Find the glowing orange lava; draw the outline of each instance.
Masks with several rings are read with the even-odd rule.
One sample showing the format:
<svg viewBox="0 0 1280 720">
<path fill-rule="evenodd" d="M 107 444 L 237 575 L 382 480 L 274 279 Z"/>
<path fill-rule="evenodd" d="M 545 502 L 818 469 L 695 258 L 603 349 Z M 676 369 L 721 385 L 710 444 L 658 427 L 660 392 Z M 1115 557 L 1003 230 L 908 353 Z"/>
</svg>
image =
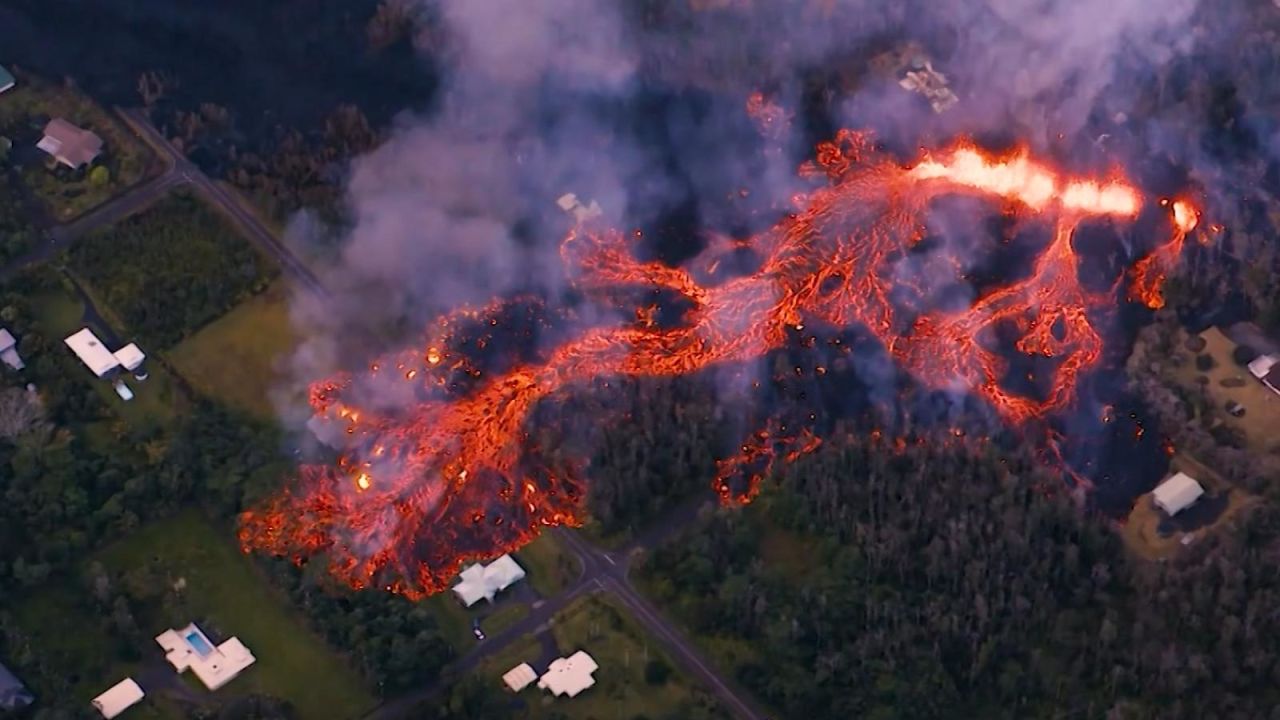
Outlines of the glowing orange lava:
<svg viewBox="0 0 1280 720">
<path fill-rule="evenodd" d="M 721 364 L 742 363 L 784 346 L 805 323 L 866 328 L 927 387 L 960 387 L 984 396 L 1009 422 L 1018 423 L 1059 410 L 1072 401 L 1079 374 L 1098 360 L 1103 343 L 1088 316 L 1112 300 L 1082 288 L 1072 238 L 1084 220 L 1129 222 L 1143 207 L 1139 191 L 1120 178 L 1070 178 L 1023 152 L 996 157 L 964 141 L 905 167 L 871 148 L 865 135 L 847 130 L 817 148 L 817 160 L 800 168 L 803 176 L 828 180 L 812 192 L 791 199 L 798 209 L 767 231 L 746 239 L 715 238 L 689 268 L 712 268 L 734 248 L 749 247 L 763 260 L 754 272 L 715 284 L 701 282 L 691 269 L 638 260 L 631 247 L 637 235 L 586 225 L 576 226 L 562 244 L 561 253 L 584 293 L 604 293 L 626 288 L 662 288 L 685 299 L 690 308 L 677 327 L 659 325 L 649 304 L 627 311 L 636 322 L 588 329 L 535 361 L 482 378 L 471 351 L 485 340 L 453 335 L 464 319 L 496 325 L 501 300 L 486 308 L 460 310 L 438 321 L 420 349 L 382 359 L 360 378 L 346 374 L 317 384 L 310 397 L 316 415 L 346 428 L 346 452 L 335 466 L 304 466 L 292 488 L 242 517 L 242 546 L 296 559 L 322 555 L 335 575 L 357 589 L 377 585 L 415 598 L 444 590 L 466 559 L 515 550 L 547 526 L 579 524 L 584 488 L 581 470 L 538 466 L 525 423 L 540 400 L 598 378 L 687 375 Z M 892 264 L 923 237 L 925 211 L 936 198 L 956 194 L 991 199 L 1015 216 L 1047 223 L 1054 233 L 1026 278 L 980 296 L 966 310 L 905 317 L 891 302 Z M 715 487 L 725 502 L 749 502 L 772 465 L 815 449 L 821 440 L 807 430 L 772 421 L 743 442 L 738 454 L 719 462 Z M 997 325 L 1017 328 L 1016 351 L 1055 360 L 1048 392 L 1041 399 L 1017 394 L 1002 385 L 1008 364 L 986 339 Z M 1158 290 L 1158 274 L 1170 266 L 1198 217 L 1189 203 L 1172 203 L 1173 239 L 1137 266 L 1133 293 L 1145 300 Z M 351 407 L 343 400 L 357 381 L 388 377 L 413 389 L 420 401 L 396 412 Z M 752 112 L 770 128 L 785 120 L 757 98 Z M 446 392 L 466 378 L 466 392 Z"/>
</svg>

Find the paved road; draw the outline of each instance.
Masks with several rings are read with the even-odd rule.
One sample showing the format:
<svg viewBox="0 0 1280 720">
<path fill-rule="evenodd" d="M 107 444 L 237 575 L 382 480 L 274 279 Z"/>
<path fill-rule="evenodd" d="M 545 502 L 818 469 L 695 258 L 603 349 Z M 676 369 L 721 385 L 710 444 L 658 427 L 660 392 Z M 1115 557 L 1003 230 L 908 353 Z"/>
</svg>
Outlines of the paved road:
<svg viewBox="0 0 1280 720">
<path fill-rule="evenodd" d="M 233 196 L 233 192 L 212 180 L 170 143 L 168 139 L 153 126 L 142 111 L 135 109 L 116 109 L 119 115 L 133 131 L 162 153 L 166 162 L 172 166 L 175 172 L 195 189 L 205 201 L 217 207 L 233 220 L 249 239 L 277 260 L 285 272 L 301 283 L 304 287 L 318 295 L 327 296 L 327 291 L 313 273 L 277 239 L 274 233 L 252 212 L 246 209 L 244 202 Z"/>
<path fill-rule="evenodd" d="M 414 707 L 432 700 L 447 689 L 450 683 L 476 670 L 485 659 L 497 653 L 519 638 L 546 630 L 552 618 L 580 596 L 596 592 L 606 592 L 616 597 L 628 610 L 661 644 L 672 658 L 700 683 L 718 697 L 723 706 L 736 716 L 745 720 L 766 720 L 741 691 L 723 680 L 679 630 L 666 620 L 658 609 L 635 590 L 628 577 L 631 552 L 636 549 L 653 547 L 688 523 L 663 521 L 619 552 L 608 552 L 589 545 L 575 530 L 560 528 L 552 531 L 567 549 L 578 558 L 582 570 L 579 579 L 558 595 L 534 605 L 529 616 L 500 633 L 490 636 L 447 667 L 438 681 L 388 701 L 366 716 L 366 720 L 398 720 L 405 717 Z M 699 496 L 678 507 L 671 515 L 690 521 L 711 498 Z"/>
<path fill-rule="evenodd" d="M 659 640 L 678 663 L 716 695 L 724 706 L 736 716 L 745 720 L 764 720 L 764 716 L 737 690 L 724 681 L 702 656 L 698 649 L 684 637 L 681 631 L 668 622 L 657 608 L 634 589 L 629 578 L 627 556 L 619 558 L 590 546 L 572 530 L 557 529 L 556 534 L 584 562 L 585 575 L 599 581 L 605 590 L 617 597 L 644 626 Z M 676 523 L 664 523 L 665 528 L 679 528 Z"/>
<path fill-rule="evenodd" d="M 67 224 L 55 226 L 48 231 L 46 241 L 29 253 L 0 267 L 0 280 L 10 277 L 26 266 L 46 261 L 92 231 L 114 223 L 145 208 L 176 188 L 189 185 L 207 202 L 224 212 L 239 228 L 245 236 L 278 261 L 283 270 L 307 289 L 321 296 L 327 296 L 327 292 L 313 273 L 279 242 L 273 233 L 226 188 L 210 179 L 149 122 L 142 110 L 117 108 L 117 113 L 133 132 L 159 152 L 166 168 L 162 174 L 128 190 Z"/>
<path fill-rule="evenodd" d="M 652 547 L 685 524 L 707 500 L 699 496 L 678 509 L 661 526 L 641 535 L 621 553 L 607 553 L 588 544 L 572 530 L 560 529 L 553 531 L 579 559 L 583 572 L 578 580 L 558 596 L 535 603 L 528 617 L 484 641 L 450 665 L 435 683 L 385 703 L 367 716 L 371 720 L 390 720 L 399 718 L 420 703 L 430 700 L 445 688 L 445 684 L 474 670 L 483 660 L 523 636 L 545 629 L 550 620 L 580 595 L 602 591 L 614 594 L 692 675 L 717 695 L 725 707 L 744 720 L 764 720 L 762 715 L 710 668 L 696 649 L 658 611 L 632 587 L 627 574 L 631 549 Z M 28 263 L 44 261 L 93 230 L 110 224 L 140 210 L 177 187 L 190 184 L 206 201 L 216 206 L 232 219 L 250 240 L 277 259 L 284 271 L 311 291 L 321 296 L 329 295 L 314 274 L 277 240 L 276 235 L 225 188 L 211 180 L 178 150 L 137 110 L 116 110 L 133 131 L 160 152 L 167 168 L 163 174 L 134 188 L 68 224 L 51 229 L 49 241 L 30 254 L 0 269 L 0 280 Z"/>
</svg>

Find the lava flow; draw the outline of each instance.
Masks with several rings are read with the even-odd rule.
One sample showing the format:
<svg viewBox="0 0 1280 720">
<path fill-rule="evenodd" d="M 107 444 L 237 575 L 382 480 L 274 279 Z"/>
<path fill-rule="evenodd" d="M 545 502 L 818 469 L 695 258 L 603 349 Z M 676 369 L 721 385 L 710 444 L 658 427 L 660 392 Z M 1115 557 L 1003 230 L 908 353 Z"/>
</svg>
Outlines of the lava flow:
<svg viewBox="0 0 1280 720">
<path fill-rule="evenodd" d="M 817 160 L 800 168 L 803 176 L 826 180 L 794 202 L 797 209 L 773 227 L 747 239 L 714 241 L 690 267 L 712 267 L 729 251 L 748 246 L 762 259 L 756 271 L 718 283 L 705 282 L 691 269 L 638 260 L 631 245 L 637 236 L 586 224 L 574 227 L 560 249 L 581 290 L 601 296 L 630 288 L 657 289 L 679 296 L 689 308 L 675 327 L 654 323 L 652 307 L 632 308 L 637 323 L 588 329 L 539 357 L 487 377 L 473 357 L 483 342 L 455 334 L 466 319 L 499 331 L 496 314 L 505 303 L 442 317 L 422 347 L 381 361 L 359 377 L 348 374 L 315 385 L 311 399 L 316 415 L 346 429 L 343 459 L 331 466 L 303 466 L 293 487 L 242 517 L 242 546 L 296 559 L 323 556 L 335 575 L 356 588 L 378 586 L 416 598 L 443 590 L 468 558 L 496 555 L 527 543 L 542 527 L 579 524 L 585 488 L 582 468 L 552 467 L 540 461 L 526 422 L 540 401 L 596 379 L 686 375 L 720 364 L 743 363 L 782 347 L 807 323 L 869 330 L 926 387 L 963 387 L 984 397 L 1010 423 L 1021 423 L 1061 409 L 1072 400 L 1079 374 L 1097 361 L 1103 344 L 1089 317 L 1115 300 L 1081 287 L 1073 238 L 1084 221 L 1125 222 L 1140 214 L 1142 195 L 1118 176 L 1099 180 L 1068 177 L 1024 152 L 995 157 L 964 141 L 905 166 L 872 148 L 866 135 L 847 130 L 818 147 Z M 1054 231 L 1026 278 L 986 293 L 962 311 L 909 314 L 895 304 L 892 266 L 925 236 L 924 218 L 932 201 L 949 194 L 988 198 L 1017 219 L 1047 223 Z M 715 487 L 726 502 L 749 502 L 772 465 L 818 447 L 819 437 L 774 420 L 745 440 L 738 454 L 720 462 Z M 1042 398 L 1016 394 L 1002 383 L 1009 365 L 991 339 L 996 327 L 1017 329 L 1016 352 L 1053 359 L 1052 383 Z M 1173 239 L 1137 266 L 1133 294 L 1150 298 L 1197 218 L 1189 203 L 1172 203 Z M 349 398 L 360 383 L 387 380 L 408 384 L 418 399 L 408 410 L 355 407 Z"/>
</svg>

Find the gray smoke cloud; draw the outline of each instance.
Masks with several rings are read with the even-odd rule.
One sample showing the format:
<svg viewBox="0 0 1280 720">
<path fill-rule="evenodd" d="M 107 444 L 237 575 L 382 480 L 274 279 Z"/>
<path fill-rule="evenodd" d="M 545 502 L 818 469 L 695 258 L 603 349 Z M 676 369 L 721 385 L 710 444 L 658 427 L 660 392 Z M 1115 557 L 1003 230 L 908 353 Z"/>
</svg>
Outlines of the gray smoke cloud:
<svg viewBox="0 0 1280 720">
<path fill-rule="evenodd" d="M 682 1 L 618 3 L 606 0 L 422 0 L 443 29 L 423 36 L 447 42 L 423 50 L 443 55 L 443 90 L 436 110 L 399 118 L 382 146 L 353 163 L 345 190 L 349 222 L 335 268 L 323 278 L 334 300 L 298 299 L 294 317 L 307 340 L 292 360 L 298 380 L 310 381 L 341 366 L 348 328 L 393 323 L 419 326 L 447 307 L 526 290 L 554 297 L 566 286 L 555 241 L 568 222 L 552 201 L 564 191 L 599 201 L 611 224 L 644 223 L 689 200 L 706 219 L 719 217 L 736 179 L 781 205 L 795 188 L 795 155 L 782 152 L 754 159 L 741 149 L 745 93 L 760 88 L 795 111 L 815 93 L 806 81 L 847 79 L 843 101 L 831 108 L 836 124 L 873 128 L 906 146 L 963 134 L 1004 131 L 1044 149 L 1085 132 L 1096 118 L 1135 112 L 1127 85 L 1136 66 L 1153 73 L 1210 40 L 1192 29 L 1202 0 L 1007 0 L 885 3 L 874 0 L 741 0 L 696 13 Z M 871 57 L 914 40 L 950 80 L 961 100 L 951 111 L 935 116 L 923 99 L 897 87 L 898 73 L 867 70 Z M 712 97 L 697 110 L 655 111 L 641 101 L 655 88 L 698 89 Z M 793 151 L 814 140 L 798 120 L 780 143 Z M 922 260 L 903 272 L 928 273 L 934 265 Z"/>
</svg>

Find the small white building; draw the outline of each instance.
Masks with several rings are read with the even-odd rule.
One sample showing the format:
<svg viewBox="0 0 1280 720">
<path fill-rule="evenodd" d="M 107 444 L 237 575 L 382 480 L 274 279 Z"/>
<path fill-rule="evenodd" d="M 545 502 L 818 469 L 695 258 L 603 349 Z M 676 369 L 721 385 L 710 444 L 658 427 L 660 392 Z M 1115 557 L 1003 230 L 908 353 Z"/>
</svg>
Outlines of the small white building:
<svg viewBox="0 0 1280 720">
<path fill-rule="evenodd" d="M 537 674 L 528 663 L 522 663 L 504 674 L 502 679 L 508 688 L 513 692 L 518 693 L 527 687 L 537 679 Z"/>
<path fill-rule="evenodd" d="M 91 131 L 80 128 L 62 118 L 54 118 L 46 125 L 42 139 L 37 144 L 38 148 L 54 158 L 57 162 L 74 170 L 91 163 L 100 155 L 103 145 L 102 139 Z"/>
<path fill-rule="evenodd" d="M 482 599 L 492 601 L 497 594 L 513 585 L 525 577 L 525 572 L 509 554 L 505 554 L 486 566 L 481 564 L 474 564 L 464 570 L 460 575 L 460 582 L 453 588 L 453 592 L 466 607 L 470 607 Z"/>
<path fill-rule="evenodd" d="M 19 371 L 24 369 L 25 365 L 16 349 L 17 342 L 13 335 L 5 328 L 0 328 L 0 361 L 11 368 Z"/>
<path fill-rule="evenodd" d="M 1172 517 L 1196 502 L 1204 493 L 1204 489 L 1195 479 L 1183 472 L 1178 472 L 1157 486 L 1152 494 L 1155 504 L 1165 512 L 1168 516 Z"/>
<path fill-rule="evenodd" d="M 574 193 L 566 193 L 557 200 L 557 206 L 567 213 L 572 214 L 578 222 L 582 223 L 600 216 L 604 213 L 597 201 L 591 201 L 589 205 L 583 205 Z"/>
<path fill-rule="evenodd" d="M 1280 357 L 1269 354 L 1260 356 L 1251 361 L 1248 366 L 1251 374 L 1275 393 L 1280 394 Z"/>
<path fill-rule="evenodd" d="M 16 80 L 12 74 L 7 69 L 0 65 L 0 95 L 16 86 Z"/>
<path fill-rule="evenodd" d="M 66 338 L 64 342 L 90 370 L 96 377 L 103 378 L 120 366 L 120 362 L 116 357 L 101 341 L 90 328 L 86 327 Z"/>
<path fill-rule="evenodd" d="M 215 647 L 198 627 L 193 623 L 180 630 L 168 630 L 154 639 L 165 651 L 167 660 L 179 674 L 190 669 L 210 691 L 217 690 L 254 663 L 256 659 L 246 646 L 234 637 Z"/>
<path fill-rule="evenodd" d="M 548 670 L 539 680 L 538 687 L 549 691 L 557 697 L 562 696 L 574 697 L 595 684 L 593 673 L 598 669 L 598 665 L 591 656 L 584 651 L 579 651 L 567 658 L 560 658 L 553 661 Z"/>
<path fill-rule="evenodd" d="M 93 706 L 106 720 L 111 720 L 142 700 L 145 694 L 141 687 L 131 678 L 126 678 L 91 701 Z"/>
<path fill-rule="evenodd" d="M 138 380 L 144 380 L 147 376 L 146 371 L 139 371 L 146 358 L 145 355 L 135 343 L 130 343 L 114 353 L 113 354 L 120 365 L 126 370 L 134 374 Z"/>
</svg>

